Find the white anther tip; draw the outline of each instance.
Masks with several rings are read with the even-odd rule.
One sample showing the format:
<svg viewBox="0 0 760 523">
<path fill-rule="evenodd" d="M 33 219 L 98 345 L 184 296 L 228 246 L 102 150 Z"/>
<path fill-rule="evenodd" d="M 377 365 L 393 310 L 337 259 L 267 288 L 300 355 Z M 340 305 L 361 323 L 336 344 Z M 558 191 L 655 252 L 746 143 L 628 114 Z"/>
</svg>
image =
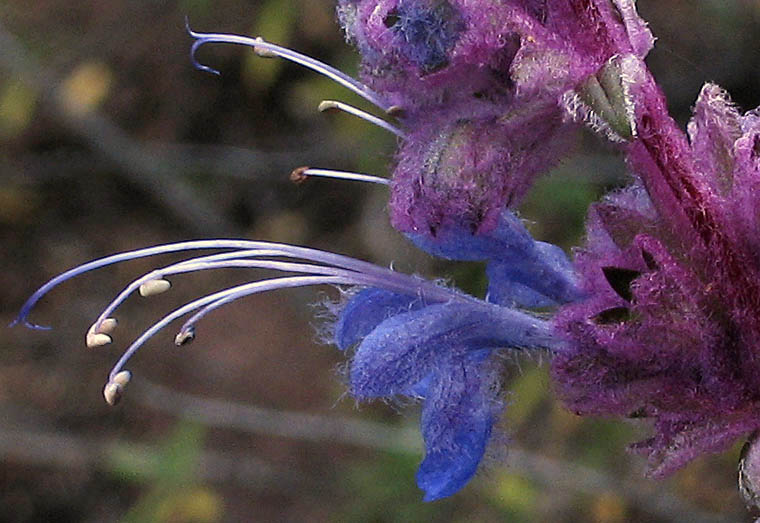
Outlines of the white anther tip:
<svg viewBox="0 0 760 523">
<path fill-rule="evenodd" d="M 125 388 L 131 378 L 131 371 L 121 371 L 114 376 L 105 386 L 103 390 L 104 400 L 111 406 L 118 404 L 122 397 Z"/>
<path fill-rule="evenodd" d="M 91 328 L 94 332 L 104 334 L 110 334 L 114 331 L 118 324 L 117 320 L 114 318 L 105 318 L 100 324 L 99 328 L 96 330 L 94 329 L 95 325 Z"/>
<path fill-rule="evenodd" d="M 111 381 L 120 385 L 123 387 L 127 385 L 130 381 L 132 376 L 131 372 L 127 370 L 123 370 L 116 374 Z"/>
<path fill-rule="evenodd" d="M 339 105 L 334 101 L 328 100 L 324 100 L 319 103 L 318 107 L 318 111 L 320 112 L 324 112 L 333 110 L 338 109 Z"/>
<path fill-rule="evenodd" d="M 146 297 L 152 296 L 163 293 L 170 289 L 171 284 L 167 279 L 158 279 L 150 280 L 142 284 L 139 288 L 139 292 L 141 296 Z"/>
<path fill-rule="evenodd" d="M 190 328 L 181 331 L 176 335 L 175 340 L 175 345 L 179 346 L 183 346 L 189 344 L 194 340 L 195 336 L 195 328 Z"/>
<path fill-rule="evenodd" d="M 103 333 L 99 333 L 88 331 L 86 338 L 86 344 L 88 348 L 94 348 L 106 345 L 112 343 L 112 338 L 107 334 Z"/>
<path fill-rule="evenodd" d="M 279 55 L 269 50 L 261 47 L 254 47 L 254 51 L 259 57 L 266 58 L 275 58 Z M 264 39 L 260 36 L 256 38 L 255 37 L 254 41 L 260 43 L 266 43 Z"/>
<path fill-rule="evenodd" d="M 113 382 L 110 382 L 105 385 L 103 392 L 104 398 L 108 405 L 113 406 L 119 403 L 122 397 L 124 388 L 123 386 Z"/>
</svg>

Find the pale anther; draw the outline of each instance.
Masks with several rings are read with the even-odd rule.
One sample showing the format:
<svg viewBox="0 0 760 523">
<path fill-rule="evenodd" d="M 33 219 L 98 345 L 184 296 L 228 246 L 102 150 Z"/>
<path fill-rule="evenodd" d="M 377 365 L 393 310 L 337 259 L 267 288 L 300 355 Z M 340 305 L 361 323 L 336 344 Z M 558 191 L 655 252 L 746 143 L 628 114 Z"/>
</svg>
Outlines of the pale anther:
<svg viewBox="0 0 760 523">
<path fill-rule="evenodd" d="M 195 328 L 188 328 L 184 329 L 177 334 L 175 338 L 175 345 L 179 346 L 183 346 L 188 344 L 192 342 L 195 337 Z"/>
<path fill-rule="evenodd" d="M 171 283 L 168 280 L 159 278 L 145 282 L 139 288 L 139 292 L 141 296 L 146 297 L 155 295 L 160 294 L 167 291 L 171 287 Z"/>
<path fill-rule="evenodd" d="M 400 129 L 388 122 L 363 110 L 345 103 L 333 100 L 323 100 L 318 106 L 319 112 L 345 112 L 364 120 L 383 129 L 392 133 L 401 138 L 405 138 L 405 133 Z"/>
<path fill-rule="evenodd" d="M 98 329 L 97 328 L 97 333 L 108 334 L 112 334 L 118 324 L 117 320 L 114 318 L 105 318 L 101 323 Z M 94 328 L 94 324 L 92 328 L 90 329 Z"/>
<path fill-rule="evenodd" d="M 120 385 L 123 387 L 129 383 L 131 379 L 131 372 L 127 370 L 124 370 L 119 372 L 113 377 L 111 381 Z"/>
<path fill-rule="evenodd" d="M 112 343 L 112 338 L 108 334 L 102 333 L 96 333 L 88 330 L 86 337 L 86 346 L 89 348 L 93 348 L 98 347 Z"/>
<path fill-rule="evenodd" d="M 131 379 L 131 371 L 124 370 L 116 374 L 105 386 L 103 392 L 104 397 L 107 403 L 112 406 L 116 405 L 121 399 L 123 395 L 124 389 Z"/>
<path fill-rule="evenodd" d="M 277 58 L 278 56 L 277 54 L 269 50 L 259 46 L 254 46 L 254 51 L 259 57 L 266 58 Z M 264 39 L 260 36 L 254 39 L 255 43 L 256 42 L 266 43 Z"/>
</svg>

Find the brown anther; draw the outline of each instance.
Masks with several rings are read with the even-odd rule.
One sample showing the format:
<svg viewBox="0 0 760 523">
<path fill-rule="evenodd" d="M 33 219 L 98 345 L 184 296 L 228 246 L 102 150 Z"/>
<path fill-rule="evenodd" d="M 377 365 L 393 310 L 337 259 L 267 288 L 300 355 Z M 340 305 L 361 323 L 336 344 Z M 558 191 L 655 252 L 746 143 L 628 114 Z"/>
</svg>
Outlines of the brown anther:
<svg viewBox="0 0 760 523">
<path fill-rule="evenodd" d="M 307 180 L 310 177 L 305 172 L 311 167 L 305 166 L 299 167 L 293 170 L 290 175 L 290 180 L 296 184 L 300 184 Z"/>
</svg>

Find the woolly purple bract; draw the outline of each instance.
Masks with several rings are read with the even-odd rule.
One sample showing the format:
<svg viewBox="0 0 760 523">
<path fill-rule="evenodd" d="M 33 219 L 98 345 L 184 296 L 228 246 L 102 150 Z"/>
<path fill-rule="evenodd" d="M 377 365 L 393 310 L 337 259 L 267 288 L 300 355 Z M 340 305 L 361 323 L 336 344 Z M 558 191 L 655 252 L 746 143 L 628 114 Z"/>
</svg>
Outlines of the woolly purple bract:
<svg viewBox="0 0 760 523">
<path fill-rule="evenodd" d="M 408 130 L 397 155 L 390 208 L 392 224 L 401 231 L 434 235 L 442 224 L 466 225 L 474 232 L 493 229 L 503 206 L 517 206 L 534 178 L 566 155 L 573 141 L 570 126 L 564 119 L 559 97 L 596 71 L 614 55 L 628 52 L 643 58 L 654 42 L 644 23 L 638 17 L 630 0 L 588 2 L 583 0 L 499 2 L 488 0 L 467 1 L 409 0 L 359 1 L 341 0 L 338 12 L 348 40 L 356 45 L 362 56 L 362 80 L 394 106 L 394 113 Z"/>
</svg>

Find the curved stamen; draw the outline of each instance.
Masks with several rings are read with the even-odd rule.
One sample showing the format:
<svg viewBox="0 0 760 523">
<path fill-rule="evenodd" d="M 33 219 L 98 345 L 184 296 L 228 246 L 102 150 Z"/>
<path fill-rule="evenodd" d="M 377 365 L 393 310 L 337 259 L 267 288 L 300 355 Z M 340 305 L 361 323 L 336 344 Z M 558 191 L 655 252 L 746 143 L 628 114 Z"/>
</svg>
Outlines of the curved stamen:
<svg viewBox="0 0 760 523">
<path fill-rule="evenodd" d="M 320 112 L 339 111 L 345 112 L 368 122 L 392 133 L 401 138 L 405 138 L 406 134 L 400 129 L 388 122 L 380 118 L 358 108 L 342 102 L 331 100 L 325 100 L 319 103 L 318 109 Z"/>
<path fill-rule="evenodd" d="M 191 250 L 214 249 L 282 249 L 284 256 L 303 257 L 319 262 L 340 265 L 341 257 L 351 261 L 353 259 L 312 249 L 273 243 L 241 240 L 214 239 L 216 240 L 199 240 L 166 244 L 120 253 L 95 260 L 73 268 L 53 278 L 37 289 L 23 305 L 17 317 L 9 326 L 21 323 L 30 328 L 47 330 L 51 327 L 30 323 L 27 319 L 34 306 L 50 291 L 62 283 L 79 275 L 101 268 L 121 262 L 157 255 Z M 371 264 L 354 260 L 358 267 L 365 263 L 370 267 L 375 267 Z M 330 256 L 320 256 L 321 253 Z"/>
<path fill-rule="evenodd" d="M 293 170 L 290 175 L 290 180 L 296 183 L 301 183 L 311 176 L 331 178 L 344 180 L 348 180 L 373 183 L 385 185 L 389 185 L 390 181 L 388 179 L 372 175 L 351 172 L 305 167 L 300 167 Z"/>
<path fill-rule="evenodd" d="M 117 295 L 104 309 L 90 328 L 95 332 L 102 332 L 101 324 L 107 320 L 124 301 L 145 283 L 171 275 L 207 270 L 230 268 L 243 268 L 266 269 L 315 275 L 343 275 L 350 274 L 354 272 L 329 266 L 287 262 L 272 260 L 256 260 L 244 259 L 248 257 L 271 256 L 273 251 L 257 251 L 249 252 L 243 251 L 200 257 L 173 264 L 163 268 L 154 270 L 134 280 Z"/>
<path fill-rule="evenodd" d="M 360 272 L 353 269 L 324 265 L 287 262 L 279 260 L 251 260 L 246 258 L 276 256 L 284 256 L 281 252 L 274 250 L 250 250 L 231 252 L 194 258 L 152 271 L 134 280 L 109 303 L 89 329 L 92 333 L 105 333 L 104 324 L 110 320 L 113 313 L 125 300 L 145 283 L 171 275 L 198 271 L 231 268 L 242 268 L 265 269 L 299 273 L 303 275 L 337 276 L 345 278 L 355 285 L 364 285 L 387 289 L 402 294 L 419 295 L 431 302 L 440 302 L 457 301 L 461 298 L 473 298 L 436 285 L 428 281 L 381 268 L 382 275 Z"/>
<path fill-rule="evenodd" d="M 342 277 L 328 276 L 292 276 L 259 281 L 238 286 L 214 293 L 188 303 L 165 316 L 149 328 L 128 347 L 109 374 L 109 383 L 121 371 L 126 363 L 142 345 L 163 328 L 176 319 L 208 304 L 225 298 L 231 294 L 245 292 L 249 295 L 262 292 L 287 288 L 326 284 L 338 285 L 352 283 L 347 279 Z"/>
<path fill-rule="evenodd" d="M 195 270 L 237 266 L 243 266 L 247 263 L 258 268 L 268 268 L 287 271 L 305 271 L 307 275 L 273 278 L 235 286 L 197 299 L 177 309 L 164 317 L 148 329 L 130 345 L 111 371 L 109 380 L 113 379 L 136 351 L 158 332 L 174 320 L 197 309 L 202 309 L 190 318 L 181 328 L 177 339 L 187 340 L 194 335 L 194 326 L 200 319 L 213 310 L 238 299 L 254 294 L 286 288 L 329 284 L 334 285 L 363 285 L 384 288 L 405 294 L 419 295 L 422 291 L 421 285 L 430 282 L 387 271 L 392 275 L 401 276 L 400 281 L 394 281 L 394 278 L 380 278 L 376 276 L 344 269 L 303 264 L 262 260 L 258 261 L 248 260 L 223 260 L 215 263 L 191 263 L 183 262 L 175 265 L 175 269 L 184 264 L 188 266 L 196 266 Z M 458 297 L 465 297 L 446 288 L 434 287 L 447 291 L 445 300 L 435 300 L 448 302 Z M 474 298 L 466 296 L 472 300 L 482 303 Z M 231 265 L 237 262 L 241 265 Z"/>
<path fill-rule="evenodd" d="M 31 324 L 27 319 L 35 305 L 49 292 L 61 283 L 84 273 L 121 262 L 157 255 L 191 250 L 234 249 L 235 251 L 214 255 L 224 257 L 216 259 L 230 259 L 240 256 L 279 256 L 304 259 L 316 263 L 338 267 L 372 276 L 378 281 L 380 287 L 407 287 L 407 294 L 410 286 L 431 299 L 438 301 L 457 300 L 476 300 L 471 296 L 442 287 L 423 279 L 401 274 L 382 267 L 346 256 L 304 247 L 261 241 L 221 239 L 199 240 L 160 245 L 116 254 L 95 260 L 73 268 L 51 279 L 37 290 L 23 305 L 16 319 L 12 322 L 11 326 L 21 323 L 30 328 L 39 329 L 50 329 L 48 327 Z M 180 263 L 190 263 L 191 260 Z"/>
<path fill-rule="evenodd" d="M 382 100 L 376 93 L 360 82 L 340 71 L 322 62 L 292 50 L 267 42 L 260 38 L 254 38 L 231 34 L 209 33 L 201 33 L 193 31 L 186 20 L 186 27 L 189 34 L 196 39 L 191 48 L 191 58 L 194 65 L 198 69 L 219 75 L 219 71 L 198 62 L 195 57 L 198 48 L 208 43 L 226 43 L 237 44 L 251 47 L 259 54 L 264 56 L 275 55 L 299 64 L 327 77 L 369 101 L 386 112 L 391 106 Z"/>
<path fill-rule="evenodd" d="M 345 278 L 344 285 L 358 285 L 385 288 L 401 294 L 410 294 L 416 297 L 419 293 L 415 291 L 415 282 L 408 282 L 404 285 L 376 279 L 375 277 L 342 269 L 320 267 L 319 272 L 309 274 L 339 277 Z M 252 294 L 248 288 L 227 290 L 228 294 L 205 306 L 185 322 L 179 332 L 177 339 L 183 340 L 189 335 L 194 336 L 195 325 L 208 313 L 231 302 Z M 276 270 L 293 270 L 284 268 Z M 441 300 L 429 300 L 435 302 Z"/>
</svg>

